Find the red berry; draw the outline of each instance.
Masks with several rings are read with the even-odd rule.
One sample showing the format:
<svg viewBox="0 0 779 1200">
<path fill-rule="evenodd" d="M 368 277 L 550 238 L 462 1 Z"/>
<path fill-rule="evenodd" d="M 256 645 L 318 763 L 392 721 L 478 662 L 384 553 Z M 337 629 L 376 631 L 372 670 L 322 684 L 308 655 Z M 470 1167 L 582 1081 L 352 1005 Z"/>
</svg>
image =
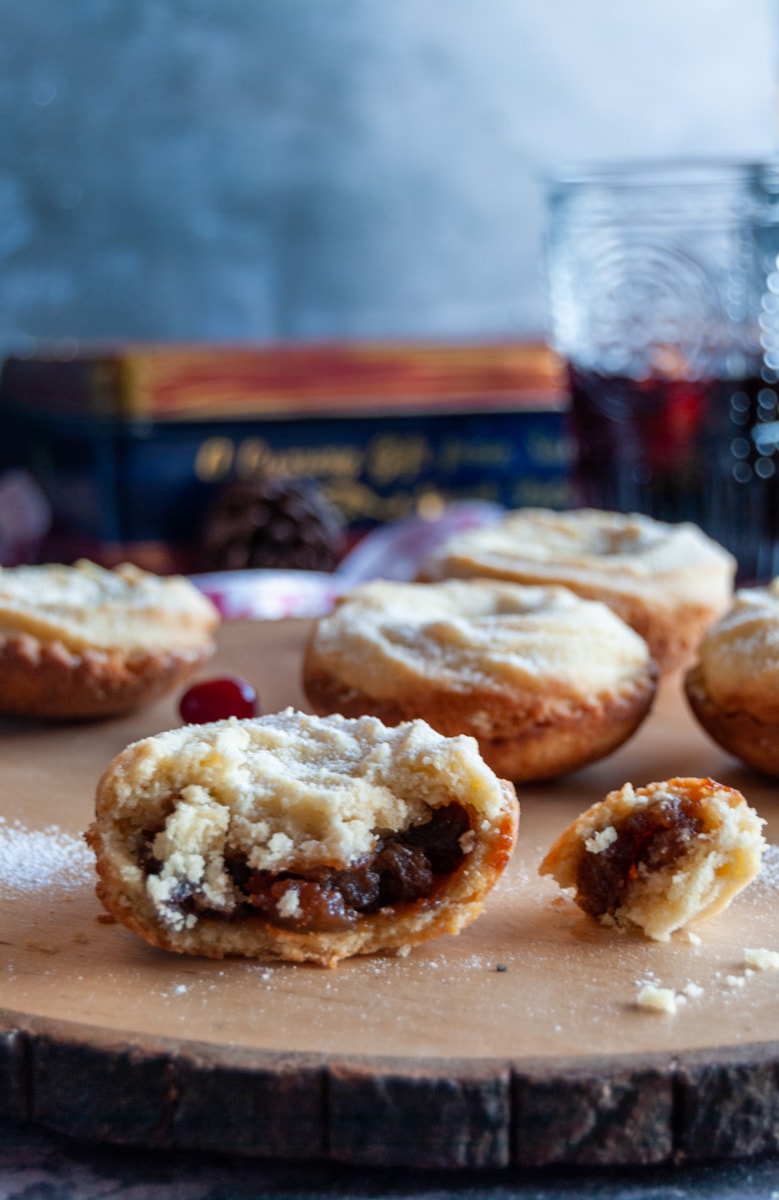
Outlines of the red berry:
<svg viewBox="0 0 779 1200">
<path fill-rule="evenodd" d="M 233 716 L 240 718 L 249 718 L 258 714 L 259 706 L 257 693 L 249 682 L 236 676 L 204 680 L 192 685 L 181 697 L 179 709 L 183 721 L 188 724 L 197 724 L 213 722 Z"/>
</svg>

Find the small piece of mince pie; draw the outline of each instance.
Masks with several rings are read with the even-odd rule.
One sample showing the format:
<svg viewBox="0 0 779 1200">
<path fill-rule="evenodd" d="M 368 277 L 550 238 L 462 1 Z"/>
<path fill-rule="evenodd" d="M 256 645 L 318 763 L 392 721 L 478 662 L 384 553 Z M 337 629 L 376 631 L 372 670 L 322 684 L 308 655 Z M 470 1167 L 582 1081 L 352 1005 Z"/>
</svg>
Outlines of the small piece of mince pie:
<svg viewBox="0 0 779 1200">
<path fill-rule="evenodd" d="M 559 837 L 540 864 L 539 874 L 552 876 L 562 888 L 574 888 L 576 904 L 606 925 L 641 931 L 651 939 L 664 940 L 690 923 L 719 914 L 759 872 L 764 842 L 761 819 L 739 791 L 706 778 L 675 778 L 634 789 L 629 782 L 580 815 Z"/>
</svg>

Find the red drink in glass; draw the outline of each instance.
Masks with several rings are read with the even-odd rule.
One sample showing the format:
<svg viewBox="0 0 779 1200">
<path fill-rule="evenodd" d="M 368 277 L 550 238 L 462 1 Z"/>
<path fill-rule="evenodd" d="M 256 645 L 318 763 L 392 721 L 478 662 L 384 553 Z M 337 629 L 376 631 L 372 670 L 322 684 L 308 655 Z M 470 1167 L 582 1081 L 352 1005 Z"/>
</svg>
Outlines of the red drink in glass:
<svg viewBox="0 0 779 1200">
<path fill-rule="evenodd" d="M 577 500 L 584 505 L 616 511 L 644 512 L 665 521 L 691 520 L 738 556 L 741 580 L 766 579 L 779 572 L 774 549 L 779 531 L 779 485 L 776 468 L 779 439 L 779 412 L 776 386 L 757 373 L 742 378 L 689 380 L 661 377 L 637 379 L 570 367 L 569 372 L 571 434 L 576 450 L 574 477 Z"/>
</svg>

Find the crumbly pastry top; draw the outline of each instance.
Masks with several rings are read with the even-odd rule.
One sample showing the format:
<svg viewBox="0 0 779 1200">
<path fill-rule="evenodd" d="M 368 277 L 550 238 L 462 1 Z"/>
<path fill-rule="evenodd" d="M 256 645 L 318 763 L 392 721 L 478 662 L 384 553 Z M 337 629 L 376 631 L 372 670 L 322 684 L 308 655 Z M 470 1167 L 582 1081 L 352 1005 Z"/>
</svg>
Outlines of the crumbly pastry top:
<svg viewBox="0 0 779 1200">
<path fill-rule="evenodd" d="M 684 576 L 690 589 L 704 593 L 712 585 L 704 569 L 712 568 L 722 575 L 730 590 L 735 569 L 734 557 L 692 523 L 667 524 L 639 514 L 622 514 L 586 509 L 558 512 L 542 509 L 523 509 L 510 512 L 494 525 L 458 533 L 431 556 L 423 568 L 427 578 L 468 572 L 477 575 L 479 568 L 492 575 L 531 572 L 540 580 L 589 584 L 595 576 L 626 591 L 634 587 L 665 586 L 668 577 Z"/>
<path fill-rule="evenodd" d="M 159 577 L 126 563 L 110 571 L 83 559 L 72 566 L 54 564 L 0 568 L 0 637 L 12 634 L 27 634 L 45 642 L 56 641 L 77 652 L 87 648 L 132 650 L 136 648 L 167 650 L 200 646 L 218 624 L 218 613 L 209 600 L 189 581 L 181 576 Z"/>
<path fill-rule="evenodd" d="M 390 729 L 374 718 L 314 717 L 289 709 L 253 720 L 229 720 L 201 726 L 186 726 L 132 744 L 114 761 L 98 787 L 97 819 L 123 827 L 158 829 L 161 819 L 166 825 L 154 840 L 153 853 L 164 865 L 153 888 L 173 888 L 181 879 L 201 880 L 206 862 L 214 875 L 209 884 L 217 892 L 231 886 L 224 872 L 224 855 L 245 853 L 250 868 L 275 872 L 283 870 L 305 871 L 317 866 L 346 867 L 372 851 L 382 833 L 405 829 L 429 816 L 430 809 L 457 799 L 488 823 L 506 810 L 504 785 L 482 760 L 475 740 L 466 736 L 445 738 L 420 719 Z"/>
<path fill-rule="evenodd" d="M 779 579 L 774 579 L 768 587 L 739 590 L 736 594 L 732 607 L 704 636 L 698 648 L 698 666 L 699 678 L 709 699 L 716 707 L 728 712 L 746 712 L 766 720 L 779 720 Z"/>
<path fill-rule="evenodd" d="M 460 692 L 483 689 L 581 697 L 617 690 L 649 666 L 648 645 L 603 603 L 581 599 L 565 588 L 525 586 L 497 581 L 451 580 L 432 584 L 375 581 L 356 588 L 338 603 L 332 613 L 320 619 L 314 637 L 316 663 L 349 685 L 380 699 L 431 683 Z"/>
</svg>

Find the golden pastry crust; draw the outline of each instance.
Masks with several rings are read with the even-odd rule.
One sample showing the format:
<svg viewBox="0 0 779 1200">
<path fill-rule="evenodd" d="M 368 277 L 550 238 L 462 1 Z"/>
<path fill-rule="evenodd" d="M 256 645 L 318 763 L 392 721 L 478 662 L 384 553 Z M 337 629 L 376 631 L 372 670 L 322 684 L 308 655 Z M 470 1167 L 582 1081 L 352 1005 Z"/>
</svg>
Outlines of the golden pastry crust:
<svg viewBox="0 0 779 1200">
<path fill-rule="evenodd" d="M 562 888 L 574 888 L 576 904 L 603 923 L 641 931 L 649 938 L 667 941 L 675 930 L 720 913 L 759 872 L 763 847 L 762 821 L 740 792 L 709 779 L 675 778 L 634 789 L 629 782 L 583 813 L 559 837 L 541 863 L 539 874 L 552 876 Z"/>
<path fill-rule="evenodd" d="M 0 713 L 44 719 L 82 719 L 117 715 L 157 699 L 194 673 L 214 652 L 213 634 L 220 620 L 216 609 L 186 578 L 158 577 L 127 564 L 110 571 L 83 560 L 73 566 L 56 564 L 0 569 Z"/>
<path fill-rule="evenodd" d="M 648 642 L 652 656 L 665 674 L 687 663 L 703 631 L 726 610 L 731 600 L 736 563 L 731 555 L 690 523 L 669 525 L 638 514 L 619 514 L 586 509 L 563 512 L 539 509 L 523 509 L 509 513 L 495 525 L 458 533 L 428 558 L 417 576 L 423 581 L 475 577 L 511 580 L 521 584 L 564 585 L 583 597 L 604 602 Z"/>
<path fill-rule="evenodd" d="M 685 676 L 685 691 L 691 708 L 701 725 L 720 746 L 755 769 L 779 776 L 779 582 L 777 578 L 768 587 L 745 589 L 737 592 L 730 610 L 706 632 L 698 647 L 698 659 Z"/>
<path fill-rule="evenodd" d="M 357 716 L 368 712 L 389 724 L 420 717 L 446 736 L 464 733 L 476 738 L 484 759 L 498 774 L 516 782 L 543 779 L 575 769 L 608 754 L 634 733 L 651 708 L 658 674 L 645 643 L 604 604 L 584 600 L 563 588 L 526 587 L 498 581 L 454 580 L 433 584 L 378 581 L 360 586 L 339 600 L 332 613 L 318 620 L 304 653 L 303 688 L 316 712 Z"/>
<path fill-rule="evenodd" d="M 108 911 L 150 943 L 173 951 L 221 958 L 229 955 L 334 965 L 344 957 L 381 951 L 400 951 L 444 933 L 456 933 L 476 917 L 507 864 L 516 838 L 519 808 L 513 787 L 486 767 L 472 738 L 444 738 L 420 720 L 389 729 L 376 719 L 319 718 L 290 710 L 253 720 L 231 720 L 170 731 L 128 746 L 111 764 L 98 785 L 95 820 L 85 836 L 97 855 L 98 895 Z"/>
</svg>

